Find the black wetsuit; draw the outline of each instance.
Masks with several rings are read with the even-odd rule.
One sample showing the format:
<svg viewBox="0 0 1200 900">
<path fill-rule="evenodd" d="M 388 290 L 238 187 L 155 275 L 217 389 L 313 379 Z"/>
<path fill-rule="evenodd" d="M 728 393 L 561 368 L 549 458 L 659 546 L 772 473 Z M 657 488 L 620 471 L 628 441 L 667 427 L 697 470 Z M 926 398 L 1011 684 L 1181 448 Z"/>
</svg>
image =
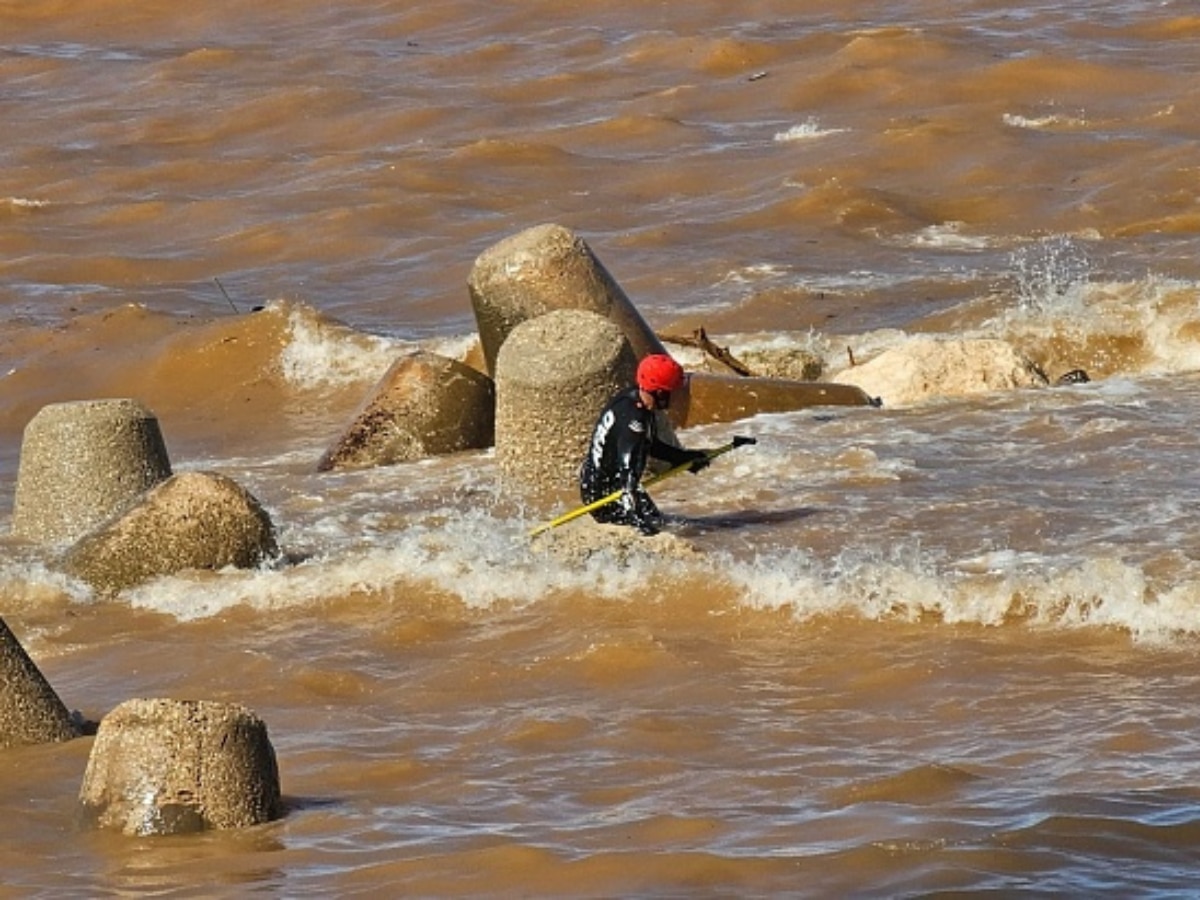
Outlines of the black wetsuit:
<svg viewBox="0 0 1200 900">
<path fill-rule="evenodd" d="M 674 465 L 705 458 L 704 452 L 684 450 L 661 441 L 657 437 L 654 411 L 641 404 L 637 387 L 620 392 L 612 399 L 596 423 L 580 473 L 580 492 L 585 505 L 620 490 L 622 497 L 591 512 L 594 519 L 601 522 L 630 525 L 647 534 L 655 534 L 662 526 L 662 516 L 652 500 L 639 483 L 650 456 Z"/>
</svg>

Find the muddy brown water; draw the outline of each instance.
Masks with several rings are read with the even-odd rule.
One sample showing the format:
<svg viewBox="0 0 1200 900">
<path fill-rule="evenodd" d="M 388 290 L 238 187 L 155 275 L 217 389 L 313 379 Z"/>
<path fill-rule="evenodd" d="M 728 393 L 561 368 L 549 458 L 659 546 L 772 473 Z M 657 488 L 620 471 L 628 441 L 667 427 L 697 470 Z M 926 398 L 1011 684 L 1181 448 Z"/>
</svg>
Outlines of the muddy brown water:
<svg viewBox="0 0 1200 900">
<path fill-rule="evenodd" d="M 0 862 L 10 895 L 918 896 L 959 891 L 1088 897 L 1187 894 L 1200 861 L 1198 459 L 1200 330 L 1196 139 L 1200 136 L 1200 18 L 1189 3 L 1085 3 L 610 3 L 584 12 L 559 3 L 102 3 L 79 7 L 36 0 L 0 8 L 0 495 L 0 612 L 69 706 L 94 720 L 130 696 L 243 702 L 269 724 L 288 814 L 244 832 L 149 840 L 79 830 L 74 805 L 91 740 L 6 751 L 0 765 Z M 684 431 L 686 444 L 714 447 L 743 432 L 759 442 L 654 490 L 675 523 L 673 543 L 605 544 L 574 522 L 571 553 L 547 553 L 526 532 L 556 512 L 502 491 L 490 451 L 356 473 L 316 474 L 315 463 L 398 352 L 417 345 L 459 353 L 474 333 L 465 281 L 476 256 L 501 238 L 546 221 L 580 233 L 657 330 L 672 334 L 703 326 L 722 347 L 808 349 L 830 373 L 919 336 L 1007 339 L 1054 375 L 1083 367 L 1089 384 L 962 396 L 935 384 L 922 402 L 876 409 L 815 409 Z M 156 411 L 176 470 L 217 470 L 243 483 L 270 511 L 289 561 L 263 571 L 183 574 L 100 600 L 8 534 L 23 426 L 47 402 L 128 395 Z"/>
</svg>

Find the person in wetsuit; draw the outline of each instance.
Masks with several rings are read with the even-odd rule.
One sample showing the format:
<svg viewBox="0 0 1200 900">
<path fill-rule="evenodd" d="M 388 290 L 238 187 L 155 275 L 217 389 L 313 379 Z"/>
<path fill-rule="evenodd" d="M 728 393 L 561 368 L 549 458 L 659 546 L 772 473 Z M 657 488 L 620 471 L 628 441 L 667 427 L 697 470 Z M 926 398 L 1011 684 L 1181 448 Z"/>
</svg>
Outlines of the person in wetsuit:
<svg viewBox="0 0 1200 900">
<path fill-rule="evenodd" d="M 671 393 L 683 387 L 685 380 L 683 368 L 666 354 L 653 354 L 644 358 L 636 370 L 636 385 L 620 392 L 609 402 L 597 420 L 580 473 L 580 495 L 586 505 L 621 490 L 621 499 L 592 510 L 591 515 L 598 522 L 633 526 L 646 535 L 656 534 L 662 527 L 662 515 L 640 483 L 649 458 L 664 460 L 673 466 L 691 462 L 691 472 L 698 472 L 710 463 L 706 451 L 677 448 L 658 439 L 654 411 L 669 408 Z"/>
</svg>

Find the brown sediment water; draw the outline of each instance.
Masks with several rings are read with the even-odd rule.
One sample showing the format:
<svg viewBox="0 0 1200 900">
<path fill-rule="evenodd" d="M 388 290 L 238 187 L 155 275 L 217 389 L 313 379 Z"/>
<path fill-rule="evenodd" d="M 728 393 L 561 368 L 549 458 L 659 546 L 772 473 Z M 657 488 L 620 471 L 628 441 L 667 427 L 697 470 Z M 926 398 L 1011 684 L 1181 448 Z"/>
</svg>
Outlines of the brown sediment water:
<svg viewBox="0 0 1200 900">
<path fill-rule="evenodd" d="M 0 11 L 0 422 L 0 613 L 65 704 L 91 721 L 133 696 L 243 703 L 266 721 L 278 759 L 286 815 L 248 830 L 149 841 L 73 827 L 91 738 L 4 751 L 0 864 L 13 894 L 688 896 L 911 896 L 960 891 L 1122 897 L 1190 891 L 1197 861 L 1200 590 L 1195 433 L 1200 340 L 1196 141 L 1200 127 L 1200 20 L 1188 3 L 1083 3 L 610 3 L 584 11 L 560 4 L 104 4 L 84 9 L 35 0 Z M 502 487 L 490 449 L 354 472 L 317 473 L 316 463 L 398 355 L 420 349 L 461 357 L 476 339 L 467 281 L 476 258 L 502 239 L 550 222 L 579 234 L 659 336 L 701 328 L 736 355 L 806 353 L 829 377 L 914 340 L 1005 340 L 1054 379 L 1083 368 L 1089 383 L 972 393 L 950 374 L 882 407 L 824 406 L 680 428 L 685 445 L 716 447 L 743 433 L 758 441 L 651 489 L 672 522 L 670 542 L 590 542 L 582 519 L 559 554 L 527 538 L 546 512 Z M 10 533 L 22 429 L 47 403 L 134 398 L 157 416 L 175 471 L 217 471 L 242 483 L 270 512 L 285 559 L 263 570 L 180 573 L 101 599 Z M 690 367 L 716 370 L 691 349 L 668 344 Z"/>
</svg>

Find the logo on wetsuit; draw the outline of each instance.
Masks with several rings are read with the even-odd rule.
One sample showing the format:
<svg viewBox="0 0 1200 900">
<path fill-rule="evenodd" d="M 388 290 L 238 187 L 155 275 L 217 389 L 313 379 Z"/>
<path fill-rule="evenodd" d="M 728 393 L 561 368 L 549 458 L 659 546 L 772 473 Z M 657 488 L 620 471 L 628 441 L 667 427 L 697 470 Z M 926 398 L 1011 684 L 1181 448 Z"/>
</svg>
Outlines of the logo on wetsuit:
<svg viewBox="0 0 1200 900">
<path fill-rule="evenodd" d="M 616 416 L 612 410 L 607 410 L 597 424 L 593 437 L 591 452 L 592 465 L 597 469 L 601 468 L 605 443 L 609 432 L 616 421 Z"/>
<path fill-rule="evenodd" d="M 615 410 L 609 409 L 602 416 L 597 424 L 594 432 L 590 450 L 590 459 L 594 468 L 601 470 L 606 446 L 610 432 L 617 423 L 617 416 Z M 643 435 L 646 431 L 646 425 L 638 419 L 634 419 L 626 425 L 631 431 Z"/>
</svg>

